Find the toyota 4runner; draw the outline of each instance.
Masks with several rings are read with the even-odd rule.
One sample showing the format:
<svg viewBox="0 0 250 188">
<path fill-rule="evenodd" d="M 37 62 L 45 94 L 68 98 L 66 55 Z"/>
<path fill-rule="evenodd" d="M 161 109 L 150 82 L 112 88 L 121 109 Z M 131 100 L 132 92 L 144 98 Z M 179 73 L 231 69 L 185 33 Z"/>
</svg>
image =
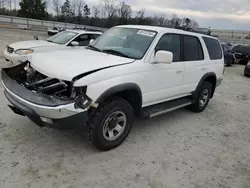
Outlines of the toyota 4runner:
<svg viewBox="0 0 250 188">
<path fill-rule="evenodd" d="M 9 107 L 17 114 L 25 116 L 40 126 L 48 126 L 56 128 L 66 128 L 85 127 L 92 143 L 100 150 L 109 150 L 121 144 L 129 134 L 134 117 L 152 117 L 187 106 L 195 112 L 202 112 L 206 107 L 213 96 L 216 88 L 221 82 L 224 71 L 224 59 L 220 43 L 216 38 L 191 32 L 160 27 L 127 25 L 112 27 L 85 49 L 63 50 L 32 54 L 28 56 L 28 61 L 11 68 L 5 68 L 1 71 L 5 95 L 10 103 Z"/>
</svg>

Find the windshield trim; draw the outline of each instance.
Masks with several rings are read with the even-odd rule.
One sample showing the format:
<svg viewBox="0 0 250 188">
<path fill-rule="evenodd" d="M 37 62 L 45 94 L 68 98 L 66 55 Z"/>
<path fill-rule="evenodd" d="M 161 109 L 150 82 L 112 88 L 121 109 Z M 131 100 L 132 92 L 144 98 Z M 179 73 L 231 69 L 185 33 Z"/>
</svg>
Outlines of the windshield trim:
<svg viewBox="0 0 250 188">
<path fill-rule="evenodd" d="M 131 29 L 142 30 L 152 32 L 156 33 L 155 34 L 153 38 L 152 36 L 152 40 L 151 42 L 146 49 L 144 54 L 140 57 L 131 57 L 130 59 L 140 60 L 144 58 L 148 52 L 149 49 L 153 44 L 156 38 L 157 35 L 158 37 L 158 31 L 147 29 L 140 28 L 138 27 L 139 28 L 135 27 L 137 28 L 130 27 L 126 27 L 116 26 L 112 28 L 118 28 Z M 97 39 L 101 39 L 99 37 L 103 36 L 102 35 L 98 37 L 94 42 L 96 42 L 99 40 Z M 122 57 L 123 56 L 115 55 L 116 56 Z M 107 52 L 103 52 L 101 53 L 105 53 Z M 112 29 L 111 27 L 110 29 Z M 114 55 L 113 53 L 112 55 Z"/>
</svg>

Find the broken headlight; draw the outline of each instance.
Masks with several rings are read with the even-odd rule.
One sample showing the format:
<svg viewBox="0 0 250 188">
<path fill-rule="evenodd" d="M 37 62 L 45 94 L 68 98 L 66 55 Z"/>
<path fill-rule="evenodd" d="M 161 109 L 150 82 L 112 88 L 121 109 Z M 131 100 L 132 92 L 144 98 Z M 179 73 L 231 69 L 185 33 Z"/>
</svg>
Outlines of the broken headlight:
<svg viewBox="0 0 250 188">
<path fill-rule="evenodd" d="M 75 108 L 80 108 L 84 109 L 88 107 L 91 103 L 91 99 L 86 95 L 87 87 L 85 86 L 83 87 L 73 87 L 72 90 L 71 94 L 71 98 L 74 98 L 75 100 Z"/>
</svg>

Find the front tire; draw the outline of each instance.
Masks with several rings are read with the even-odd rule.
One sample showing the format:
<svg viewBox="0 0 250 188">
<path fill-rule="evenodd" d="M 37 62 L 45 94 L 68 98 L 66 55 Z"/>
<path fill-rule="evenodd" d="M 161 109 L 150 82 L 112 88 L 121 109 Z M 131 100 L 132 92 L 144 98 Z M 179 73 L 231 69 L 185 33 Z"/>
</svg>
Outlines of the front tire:
<svg viewBox="0 0 250 188">
<path fill-rule="evenodd" d="M 132 123 L 134 118 L 133 108 L 127 101 L 119 97 L 114 97 L 114 98 L 101 104 L 98 108 L 93 110 L 89 122 L 89 136 L 90 140 L 95 147 L 100 150 L 106 151 L 114 148 L 118 146 L 125 140 L 129 133 L 132 127 Z"/>
<path fill-rule="evenodd" d="M 194 103 L 190 106 L 192 111 L 196 112 L 200 112 L 204 111 L 208 104 L 210 100 L 212 92 L 212 84 L 209 82 L 207 82 L 205 81 L 202 86 L 198 89 L 198 93 L 195 100 L 194 99 Z"/>
</svg>

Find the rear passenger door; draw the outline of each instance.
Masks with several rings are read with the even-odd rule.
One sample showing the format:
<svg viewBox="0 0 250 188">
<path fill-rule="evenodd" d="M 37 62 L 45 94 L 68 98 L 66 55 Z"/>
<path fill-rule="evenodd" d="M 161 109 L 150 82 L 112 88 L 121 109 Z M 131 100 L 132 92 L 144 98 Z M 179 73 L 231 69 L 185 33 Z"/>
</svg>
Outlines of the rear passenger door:
<svg viewBox="0 0 250 188">
<path fill-rule="evenodd" d="M 200 38 L 196 36 L 187 35 L 183 35 L 183 60 L 185 63 L 185 69 L 183 82 L 182 87 L 183 85 L 183 91 L 189 93 L 195 90 L 196 87 L 198 83 L 203 75 L 203 72 L 205 68 L 204 57 L 204 53 L 203 48 L 201 44 Z"/>
</svg>

